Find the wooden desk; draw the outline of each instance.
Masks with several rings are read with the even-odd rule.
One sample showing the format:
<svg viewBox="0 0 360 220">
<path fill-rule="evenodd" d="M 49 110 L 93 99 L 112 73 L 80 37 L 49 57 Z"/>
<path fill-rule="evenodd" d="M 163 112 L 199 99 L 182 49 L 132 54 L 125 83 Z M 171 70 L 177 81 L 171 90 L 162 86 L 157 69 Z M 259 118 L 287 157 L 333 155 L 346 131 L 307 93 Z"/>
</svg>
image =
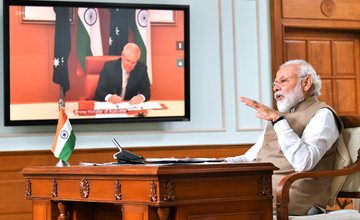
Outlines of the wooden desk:
<svg viewBox="0 0 360 220">
<path fill-rule="evenodd" d="M 50 102 L 46 103 L 41 103 L 19 104 L 11 104 L 10 108 L 11 120 L 57 120 L 59 116 L 58 103 L 56 102 Z M 161 100 L 157 100 L 156 103 L 161 103 L 165 105 L 168 109 L 156 110 L 148 110 L 148 114 L 147 117 L 162 117 L 181 116 L 185 115 L 184 101 L 175 101 Z M 91 115 L 86 115 L 86 116 L 74 114 L 74 110 L 78 110 L 78 102 L 69 102 L 71 101 L 67 102 L 66 101 L 65 110 L 70 120 L 71 119 L 76 119 L 109 118 L 120 118 L 135 117 L 134 115 L 120 114 L 113 114 Z"/>
<path fill-rule="evenodd" d="M 26 197 L 33 201 L 33 220 L 75 219 L 77 220 L 102 219 L 110 220 L 114 219 L 135 220 L 182 220 L 186 219 L 197 220 L 233 220 L 237 219 L 248 220 L 261 219 L 272 220 L 272 195 L 271 176 L 276 167 L 269 163 L 234 164 L 226 163 L 201 163 L 197 164 L 176 164 L 156 165 L 152 164 L 138 165 L 80 166 L 60 167 L 50 166 L 25 168 L 23 172 L 26 188 Z"/>
</svg>

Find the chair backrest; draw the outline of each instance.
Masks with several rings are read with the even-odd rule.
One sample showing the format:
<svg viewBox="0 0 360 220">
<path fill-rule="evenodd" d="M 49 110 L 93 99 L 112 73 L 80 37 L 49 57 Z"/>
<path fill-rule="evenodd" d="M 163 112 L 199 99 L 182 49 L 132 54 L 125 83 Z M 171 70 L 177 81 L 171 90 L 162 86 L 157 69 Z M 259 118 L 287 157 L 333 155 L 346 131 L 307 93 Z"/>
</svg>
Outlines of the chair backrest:
<svg viewBox="0 0 360 220">
<path fill-rule="evenodd" d="M 337 197 L 348 198 L 360 198 L 360 116 L 355 115 L 353 116 L 342 116 L 340 117 L 344 124 L 343 139 L 342 139 L 346 145 L 347 149 L 346 155 L 352 163 L 351 165 L 333 170 L 322 170 L 298 172 L 289 174 L 282 179 L 277 187 L 276 197 L 277 215 L 273 218 L 279 220 L 292 220 L 309 219 L 313 220 L 317 219 L 321 220 L 356 219 L 360 219 L 360 214 L 358 210 L 339 210 L 328 213 L 330 214 L 326 214 L 307 216 L 288 216 L 288 211 L 289 195 L 289 190 L 292 183 L 299 179 L 307 178 L 334 177 L 334 179 L 338 177 L 344 177 L 342 183 L 340 192 L 337 195 Z"/>
<path fill-rule="evenodd" d="M 344 124 L 343 138 L 348 150 L 351 160 L 352 164 L 353 162 L 354 164 L 360 155 L 360 117 L 358 116 L 341 116 L 341 118 Z M 341 191 L 340 195 L 345 193 L 348 192 L 359 192 L 360 194 L 360 172 L 347 176 L 346 180 L 341 189 Z"/>
<path fill-rule="evenodd" d="M 85 74 L 84 91 L 84 98 L 87 100 L 92 100 L 94 97 L 99 77 L 99 75 L 104 65 L 104 63 L 113 60 L 119 59 L 121 57 L 119 56 L 88 56 L 85 58 L 86 70 Z"/>
</svg>

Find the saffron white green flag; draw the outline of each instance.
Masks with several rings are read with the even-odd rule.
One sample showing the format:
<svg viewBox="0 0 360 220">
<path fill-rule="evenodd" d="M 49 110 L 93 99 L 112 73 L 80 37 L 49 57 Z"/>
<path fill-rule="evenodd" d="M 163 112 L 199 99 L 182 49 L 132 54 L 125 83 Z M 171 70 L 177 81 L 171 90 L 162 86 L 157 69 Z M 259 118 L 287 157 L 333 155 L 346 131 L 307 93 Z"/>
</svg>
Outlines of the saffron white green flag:
<svg viewBox="0 0 360 220">
<path fill-rule="evenodd" d="M 59 117 L 57 127 L 56 134 L 51 150 L 56 158 L 58 158 L 64 161 L 67 161 L 72 153 L 75 146 L 76 141 L 76 137 L 72 129 L 72 127 L 63 107 L 59 112 Z"/>
<path fill-rule="evenodd" d="M 130 16 L 130 27 L 134 35 L 136 45 L 137 44 L 141 50 L 141 56 L 140 61 L 147 65 L 148 73 L 150 81 L 151 84 L 152 82 L 152 69 L 151 48 L 151 28 L 149 14 L 148 10 L 138 9 L 136 9 L 134 14 L 132 15 L 135 17 Z"/>
<path fill-rule="evenodd" d="M 102 42 L 100 26 L 100 19 L 99 14 L 97 8 L 78 8 L 78 21 L 77 44 L 77 54 L 80 61 L 82 67 L 84 71 L 86 70 L 85 63 L 85 56 L 102 56 L 103 54 Z"/>
</svg>

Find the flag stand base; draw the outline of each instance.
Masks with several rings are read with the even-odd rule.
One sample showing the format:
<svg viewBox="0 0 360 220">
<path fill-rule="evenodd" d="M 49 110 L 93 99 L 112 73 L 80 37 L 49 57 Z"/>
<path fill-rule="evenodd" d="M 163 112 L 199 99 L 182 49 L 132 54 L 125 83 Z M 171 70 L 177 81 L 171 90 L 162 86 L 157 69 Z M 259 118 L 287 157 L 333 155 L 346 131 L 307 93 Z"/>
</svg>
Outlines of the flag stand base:
<svg viewBox="0 0 360 220">
<path fill-rule="evenodd" d="M 56 165 L 56 167 L 63 167 L 70 166 L 70 165 L 67 161 L 59 160 L 59 161 Z"/>
</svg>

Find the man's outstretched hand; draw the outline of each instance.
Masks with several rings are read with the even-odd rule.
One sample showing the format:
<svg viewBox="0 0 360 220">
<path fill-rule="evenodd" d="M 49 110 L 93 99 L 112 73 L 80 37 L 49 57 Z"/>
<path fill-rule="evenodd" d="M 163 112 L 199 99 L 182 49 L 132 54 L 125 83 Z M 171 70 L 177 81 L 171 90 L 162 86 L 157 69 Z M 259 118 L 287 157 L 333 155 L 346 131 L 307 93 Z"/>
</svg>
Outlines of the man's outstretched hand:
<svg viewBox="0 0 360 220">
<path fill-rule="evenodd" d="M 250 107 L 255 109 L 257 111 L 256 116 L 256 117 L 269 121 L 274 121 L 281 117 L 282 115 L 281 113 L 260 103 L 254 100 L 244 97 L 240 97 L 240 101 L 244 103 L 246 105 Z"/>
</svg>

